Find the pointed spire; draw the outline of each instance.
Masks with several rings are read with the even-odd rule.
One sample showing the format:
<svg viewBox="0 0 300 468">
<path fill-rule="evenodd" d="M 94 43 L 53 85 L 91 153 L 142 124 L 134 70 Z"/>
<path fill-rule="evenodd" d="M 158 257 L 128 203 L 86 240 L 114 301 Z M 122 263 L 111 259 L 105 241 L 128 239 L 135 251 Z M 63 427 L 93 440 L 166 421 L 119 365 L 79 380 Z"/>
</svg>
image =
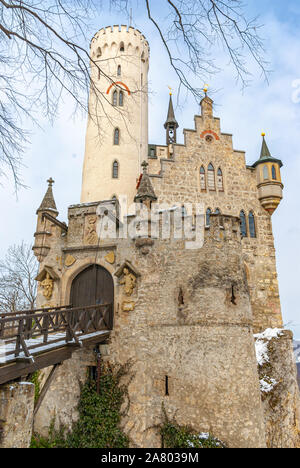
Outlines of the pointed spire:
<svg viewBox="0 0 300 468">
<path fill-rule="evenodd" d="M 51 177 L 47 182 L 48 182 L 48 188 L 41 204 L 37 212 L 42 211 L 49 211 L 54 212 L 58 214 L 56 204 L 54 199 L 52 187 L 54 183 L 54 181 Z"/>
<path fill-rule="evenodd" d="M 154 201 L 158 200 L 157 199 L 147 170 L 148 164 L 145 160 L 142 164 L 143 170 L 143 172 L 141 180 L 139 185 L 138 188 L 137 194 L 134 200 L 136 202 L 143 202 L 147 200 Z"/>
<path fill-rule="evenodd" d="M 165 129 L 167 129 L 169 125 L 176 126 L 177 129 L 179 126 L 179 125 L 175 117 L 174 109 L 172 99 L 172 93 L 170 93 L 170 96 L 169 105 L 167 119 L 164 125 Z"/>
<path fill-rule="evenodd" d="M 257 160 L 253 166 L 254 167 L 256 167 L 258 164 L 268 162 L 274 162 L 279 163 L 280 167 L 284 166 L 283 165 L 282 161 L 277 159 L 272 156 L 269 149 L 265 139 L 266 134 L 263 132 L 261 135 L 263 139 L 262 141 L 262 145 L 261 150 L 260 157 L 258 161 Z"/>
<path fill-rule="evenodd" d="M 262 140 L 262 145 L 260 159 L 270 158 L 272 157 L 266 142 L 265 137 L 265 133 L 262 133 L 263 141 Z"/>
</svg>

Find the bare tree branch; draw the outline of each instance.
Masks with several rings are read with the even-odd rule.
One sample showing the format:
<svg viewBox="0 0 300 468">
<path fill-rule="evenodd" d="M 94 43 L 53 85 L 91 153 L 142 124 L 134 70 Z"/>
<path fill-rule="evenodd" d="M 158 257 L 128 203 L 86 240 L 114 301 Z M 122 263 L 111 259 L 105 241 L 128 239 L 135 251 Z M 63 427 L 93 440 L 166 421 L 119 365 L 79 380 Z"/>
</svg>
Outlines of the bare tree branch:
<svg viewBox="0 0 300 468">
<path fill-rule="evenodd" d="M 80 110 L 85 114 L 90 111 L 87 104 L 89 90 L 94 93 L 98 102 L 95 109 L 104 110 L 103 104 L 107 101 L 107 96 L 99 90 L 96 75 L 105 77 L 113 83 L 113 79 L 104 73 L 102 61 L 92 57 L 85 46 L 89 38 L 89 22 L 101 7 L 109 5 L 111 12 L 118 11 L 128 14 L 129 5 L 127 0 L 63 0 L 0 0 L 0 178 L 12 174 L 16 188 L 22 183 L 20 175 L 23 154 L 29 139 L 29 134 L 25 130 L 28 122 L 40 125 L 41 116 L 53 121 L 57 116 L 61 105 L 65 96 L 70 96 L 74 103 L 74 112 Z M 167 18 L 163 17 L 154 0 L 137 0 L 137 5 L 141 7 L 155 27 L 167 52 L 170 63 L 178 77 L 179 89 L 183 87 L 195 96 L 198 101 L 202 94 L 202 87 L 208 76 L 219 71 L 219 66 L 212 51 L 223 49 L 234 67 L 238 78 L 244 86 L 248 83 L 249 73 L 244 54 L 249 53 L 262 72 L 266 77 L 266 64 L 264 60 L 263 42 L 258 34 L 259 26 L 256 20 L 247 20 L 242 0 L 164 0 L 160 2 L 162 9 L 167 11 Z M 126 116 L 120 111 L 122 118 L 126 121 Z M 143 90 L 133 90 L 133 94 Z M 97 115 L 92 115 L 91 118 L 97 119 Z"/>
</svg>

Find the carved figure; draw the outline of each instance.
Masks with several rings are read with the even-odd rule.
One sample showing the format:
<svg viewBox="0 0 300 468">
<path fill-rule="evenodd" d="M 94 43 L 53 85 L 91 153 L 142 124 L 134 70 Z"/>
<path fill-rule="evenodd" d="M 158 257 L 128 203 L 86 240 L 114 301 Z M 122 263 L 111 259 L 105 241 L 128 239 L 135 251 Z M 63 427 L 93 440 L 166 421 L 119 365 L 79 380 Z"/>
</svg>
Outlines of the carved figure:
<svg viewBox="0 0 300 468">
<path fill-rule="evenodd" d="M 52 296 L 53 292 L 54 284 L 53 278 L 52 280 L 48 272 L 46 276 L 46 277 L 41 283 L 41 285 L 44 291 L 43 292 L 44 297 L 48 300 L 50 300 Z"/>
<path fill-rule="evenodd" d="M 121 285 L 124 285 L 124 291 L 127 296 L 131 296 L 136 285 L 136 277 L 131 273 L 130 272 L 128 268 L 124 268 L 123 272 L 124 276 L 124 277 L 120 282 Z"/>
</svg>

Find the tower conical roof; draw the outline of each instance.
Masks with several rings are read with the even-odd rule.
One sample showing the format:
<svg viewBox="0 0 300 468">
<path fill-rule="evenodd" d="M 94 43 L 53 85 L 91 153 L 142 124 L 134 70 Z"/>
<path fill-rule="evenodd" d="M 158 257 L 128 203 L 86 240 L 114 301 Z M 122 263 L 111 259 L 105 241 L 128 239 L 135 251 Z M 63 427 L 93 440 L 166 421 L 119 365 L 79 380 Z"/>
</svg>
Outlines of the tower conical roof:
<svg viewBox="0 0 300 468">
<path fill-rule="evenodd" d="M 58 214 L 57 208 L 56 205 L 53 194 L 52 185 L 54 184 L 54 180 L 51 178 L 47 181 L 48 183 L 48 188 L 40 206 L 37 212 L 42 211 L 53 211 L 57 213 Z"/>
<path fill-rule="evenodd" d="M 137 194 L 134 200 L 136 202 L 144 201 L 144 200 L 148 199 L 152 201 L 156 201 L 157 199 L 149 176 L 147 172 L 148 163 L 145 160 L 142 164 L 143 170 L 143 172 L 141 180 L 138 189 Z"/>
<path fill-rule="evenodd" d="M 170 95 L 170 98 L 168 112 L 167 119 L 164 126 L 166 128 L 171 124 L 175 125 L 177 129 L 179 126 L 179 125 L 175 117 L 174 109 L 172 99 L 172 95 Z"/>
<path fill-rule="evenodd" d="M 282 168 L 283 164 L 282 161 L 273 157 L 272 156 L 270 152 L 267 144 L 265 138 L 265 134 L 262 134 L 263 139 L 262 144 L 261 152 L 259 160 L 258 160 L 254 163 L 253 167 L 255 167 L 259 164 L 261 164 L 267 162 L 274 162 L 278 163 Z"/>
</svg>

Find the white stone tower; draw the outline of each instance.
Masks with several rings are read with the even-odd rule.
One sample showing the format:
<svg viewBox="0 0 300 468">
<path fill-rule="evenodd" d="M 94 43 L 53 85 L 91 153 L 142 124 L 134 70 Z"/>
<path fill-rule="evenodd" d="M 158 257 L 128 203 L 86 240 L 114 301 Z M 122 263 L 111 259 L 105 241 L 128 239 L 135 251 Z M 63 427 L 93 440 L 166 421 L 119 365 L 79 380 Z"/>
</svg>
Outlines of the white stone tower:
<svg viewBox="0 0 300 468">
<path fill-rule="evenodd" d="M 101 70 L 92 62 L 92 72 L 93 80 L 90 94 L 88 119 L 81 199 L 81 203 L 87 203 L 111 199 L 114 195 L 118 198 L 123 195 L 127 195 L 129 204 L 133 203 L 137 182 L 141 172 L 141 162 L 147 158 L 148 148 L 148 80 L 149 58 L 149 44 L 141 32 L 133 28 L 122 25 L 104 28 L 95 35 L 91 43 L 91 56 Z M 94 82 L 97 89 L 92 88 Z"/>
</svg>

